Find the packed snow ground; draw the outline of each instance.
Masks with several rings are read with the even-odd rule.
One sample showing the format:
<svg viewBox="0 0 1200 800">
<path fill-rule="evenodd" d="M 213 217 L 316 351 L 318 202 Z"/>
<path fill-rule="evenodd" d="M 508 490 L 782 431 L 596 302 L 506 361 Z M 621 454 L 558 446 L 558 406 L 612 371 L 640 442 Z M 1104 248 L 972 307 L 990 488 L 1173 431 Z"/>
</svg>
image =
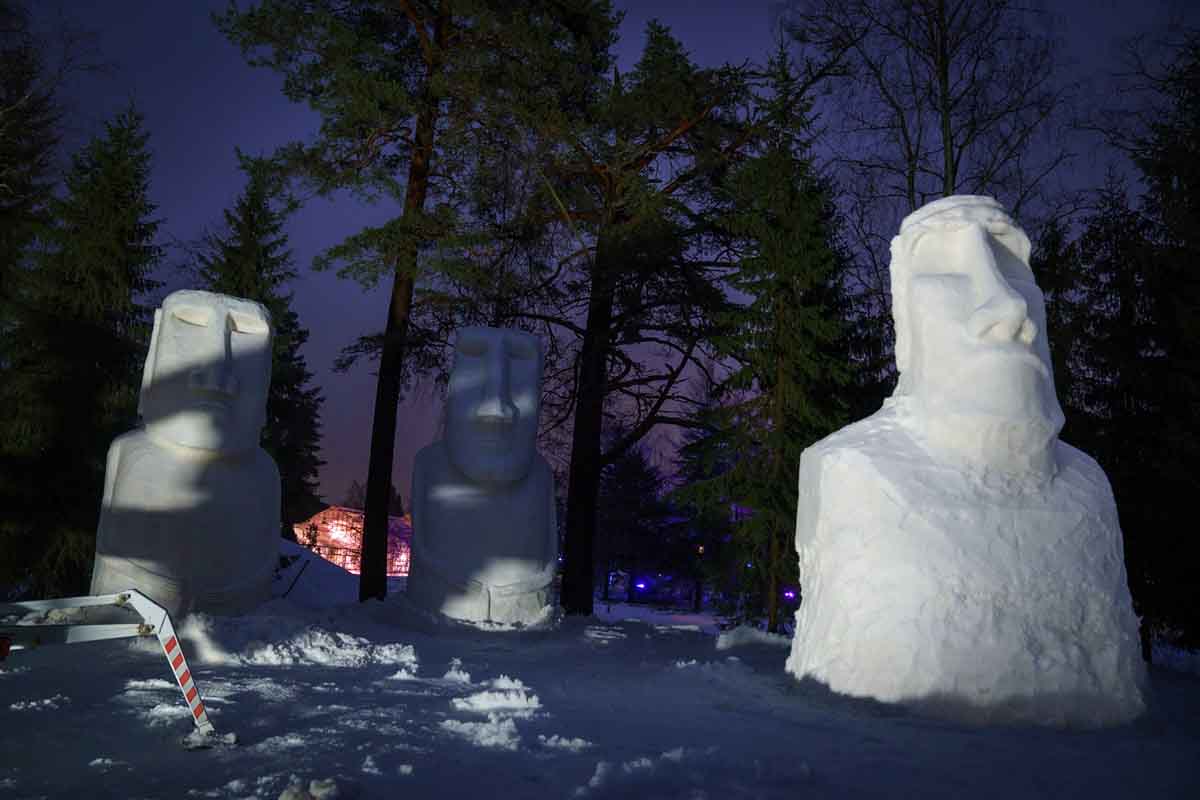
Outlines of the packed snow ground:
<svg viewBox="0 0 1200 800">
<path fill-rule="evenodd" d="M 241 618 L 195 617 L 180 624 L 188 658 L 219 734 L 235 733 L 237 744 L 190 751 L 180 741 L 191 729 L 186 707 L 153 640 L 107 642 L 18 652 L 0 668 L 0 798 L 395 798 L 710 798 L 1003 797 L 1200 797 L 1200 676 L 1154 669 L 1150 713 L 1133 724 L 1099 732 L 1029 727 L 973 728 L 938 722 L 891 706 L 848 699 L 793 680 L 783 671 L 789 640 L 744 630 L 720 634 L 712 617 L 598 603 L 596 618 L 568 619 L 546 630 L 514 632 L 435 628 L 408 612 L 401 598 L 362 606 L 354 602 L 357 579 L 319 560 L 307 566 L 290 595 Z M 300 567 L 297 563 L 279 584 L 281 593 Z"/>
</svg>

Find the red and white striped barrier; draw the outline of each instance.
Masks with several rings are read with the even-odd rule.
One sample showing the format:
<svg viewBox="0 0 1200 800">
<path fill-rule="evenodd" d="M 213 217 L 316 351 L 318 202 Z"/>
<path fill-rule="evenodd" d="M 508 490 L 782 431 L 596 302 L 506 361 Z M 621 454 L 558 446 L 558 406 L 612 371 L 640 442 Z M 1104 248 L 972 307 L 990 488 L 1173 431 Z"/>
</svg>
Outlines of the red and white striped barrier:
<svg viewBox="0 0 1200 800">
<path fill-rule="evenodd" d="M 71 611 L 101 606 L 130 607 L 143 618 L 143 622 L 134 624 L 87 624 L 77 621 L 64 624 L 0 624 L 0 661 L 11 652 L 46 644 L 67 644 L 137 636 L 156 635 L 187 704 L 197 733 L 205 737 L 216 733 L 206 711 L 198 688 L 188 666 L 169 615 L 165 609 L 137 590 L 131 589 L 113 594 L 0 604 L 0 623 L 8 616 L 22 616 L 31 612 L 46 614 L 53 611 Z"/>
<path fill-rule="evenodd" d="M 141 614 L 147 624 L 152 625 L 181 692 L 190 710 L 194 724 L 199 733 L 207 735 L 214 733 L 214 728 L 207 715 L 199 689 L 195 682 L 175 632 L 172 620 L 167 611 L 136 590 L 131 590 L 127 602 Z"/>
</svg>

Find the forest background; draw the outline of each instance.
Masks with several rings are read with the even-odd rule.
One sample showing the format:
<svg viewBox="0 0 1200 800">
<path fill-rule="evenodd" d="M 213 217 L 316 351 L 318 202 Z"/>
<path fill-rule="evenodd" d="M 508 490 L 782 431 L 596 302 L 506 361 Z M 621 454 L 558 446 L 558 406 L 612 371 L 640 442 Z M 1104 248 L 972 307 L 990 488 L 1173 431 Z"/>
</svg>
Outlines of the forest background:
<svg viewBox="0 0 1200 800">
<path fill-rule="evenodd" d="M 838 426 L 873 411 L 892 388 L 886 245 L 905 213 L 945 193 L 992 193 L 1013 212 L 1035 243 L 1033 267 L 1046 294 L 1058 392 L 1069 419 L 1062 437 L 1095 456 L 1110 476 L 1120 511 L 1130 582 L 1145 637 L 1200 644 L 1194 497 L 1200 481 L 1197 249 L 1200 245 L 1200 40 L 1185 4 L 1113 18 L 1123 29 L 1095 30 L 1103 14 L 996 0 L 867 0 L 773 4 L 735 15 L 760 36 L 751 44 L 716 24 L 689 39 L 651 16 L 653 2 L 623 12 L 592 0 L 213 3 L 200 23 L 190 17 L 109 50 L 85 12 L 0 0 L 0 509 L 0 580 L 10 593 L 43 596 L 86 592 L 107 442 L 136 424 L 136 393 L 152 309 L 169 289 L 196 285 L 264 301 L 276 322 L 274 377 L 264 442 L 282 471 L 284 532 L 366 474 L 362 597 L 381 596 L 387 512 L 407 490 L 410 454 L 438 436 L 438 401 L 457 326 L 503 324 L 537 332 L 548 348 L 541 446 L 559 475 L 566 611 L 587 614 L 612 569 L 688 574 L 737 613 L 777 631 L 802 595 L 791 545 L 799 451 Z M 189 41 L 225 48 L 204 81 L 221 87 L 244 81 L 274 105 L 201 104 L 170 79 L 125 97 L 93 125 L 77 111 L 120 84 L 121 60 L 179 66 Z M 202 175 L 219 163 L 240 169 L 240 187 L 216 198 Z M 155 166 L 161 147 L 197 155 Z M 148 123 L 144 106 L 175 110 Z"/>
</svg>

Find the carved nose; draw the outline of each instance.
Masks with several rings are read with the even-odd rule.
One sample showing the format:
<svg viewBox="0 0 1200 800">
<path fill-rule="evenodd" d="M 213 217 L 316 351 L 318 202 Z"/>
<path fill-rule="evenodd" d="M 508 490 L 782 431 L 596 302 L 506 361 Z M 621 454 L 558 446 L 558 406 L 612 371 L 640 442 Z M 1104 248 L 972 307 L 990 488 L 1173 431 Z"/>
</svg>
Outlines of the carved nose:
<svg viewBox="0 0 1200 800">
<path fill-rule="evenodd" d="M 973 265 L 972 273 L 980 303 L 968 320 L 968 331 L 972 336 L 999 342 L 1019 341 L 1027 345 L 1032 343 L 1038 332 L 1036 324 L 1029 318 L 1027 301 L 1021 294 L 1014 290 L 997 267 L 995 255 L 987 240 L 987 234 L 981 226 L 973 225 L 965 258 L 968 264 Z"/>
<path fill-rule="evenodd" d="M 190 387 L 194 390 L 225 395 L 232 397 L 236 394 L 237 386 L 237 381 L 230 364 L 223 361 L 216 364 L 206 365 L 192 370 L 189 376 Z"/>
<path fill-rule="evenodd" d="M 500 423 L 514 423 L 518 415 L 518 411 L 510 396 L 510 384 L 507 360 L 502 352 L 492 352 L 488 359 L 486 377 L 481 398 L 475 414 L 477 419 Z M 494 347 L 494 351 L 502 349 Z"/>
<path fill-rule="evenodd" d="M 238 383 L 233 367 L 230 333 L 227 329 L 221 332 L 221 339 L 219 344 L 211 348 L 209 360 L 189 373 L 189 385 L 191 389 L 202 392 L 219 394 L 232 397 L 237 393 Z"/>
</svg>

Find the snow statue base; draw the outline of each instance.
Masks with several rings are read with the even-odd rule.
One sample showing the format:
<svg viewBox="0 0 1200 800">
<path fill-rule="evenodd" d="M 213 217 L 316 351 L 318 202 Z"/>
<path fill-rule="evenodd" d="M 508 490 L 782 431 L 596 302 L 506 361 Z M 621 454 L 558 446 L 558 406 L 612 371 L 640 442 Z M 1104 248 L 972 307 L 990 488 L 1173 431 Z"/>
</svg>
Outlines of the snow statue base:
<svg viewBox="0 0 1200 800">
<path fill-rule="evenodd" d="M 1144 668 L 1126 575 L 1116 506 L 1105 474 L 1091 458 L 1056 439 L 1063 420 L 1053 389 L 1042 297 L 1028 266 L 1029 241 L 991 197 L 957 196 L 933 202 L 906 218 L 892 244 L 892 279 L 899 385 L 881 411 L 814 444 L 801 457 L 796 543 L 804 592 L 786 670 L 798 678 L 813 678 L 839 693 L 916 706 L 928 712 L 962 721 L 1097 726 L 1126 722 L 1143 712 Z"/>
<path fill-rule="evenodd" d="M 144 426 L 115 439 L 109 450 L 91 588 L 92 595 L 136 587 L 175 615 L 194 611 L 239 614 L 270 598 L 272 574 L 277 561 L 280 521 L 280 475 L 271 457 L 259 447 L 271 370 L 271 330 L 267 311 L 257 303 L 208 292 L 186 290 L 171 293 L 157 310 L 138 403 Z"/>
<path fill-rule="evenodd" d="M 446 438 L 419 451 L 414 462 L 412 490 L 413 541 L 407 593 L 409 602 L 423 610 L 465 622 L 525 626 L 543 624 L 550 614 L 551 590 L 557 566 L 558 549 L 553 478 L 548 463 L 534 449 L 540 403 L 541 351 L 536 337 L 519 331 L 490 328 L 465 328 L 459 332 L 448 392 Z"/>
</svg>

